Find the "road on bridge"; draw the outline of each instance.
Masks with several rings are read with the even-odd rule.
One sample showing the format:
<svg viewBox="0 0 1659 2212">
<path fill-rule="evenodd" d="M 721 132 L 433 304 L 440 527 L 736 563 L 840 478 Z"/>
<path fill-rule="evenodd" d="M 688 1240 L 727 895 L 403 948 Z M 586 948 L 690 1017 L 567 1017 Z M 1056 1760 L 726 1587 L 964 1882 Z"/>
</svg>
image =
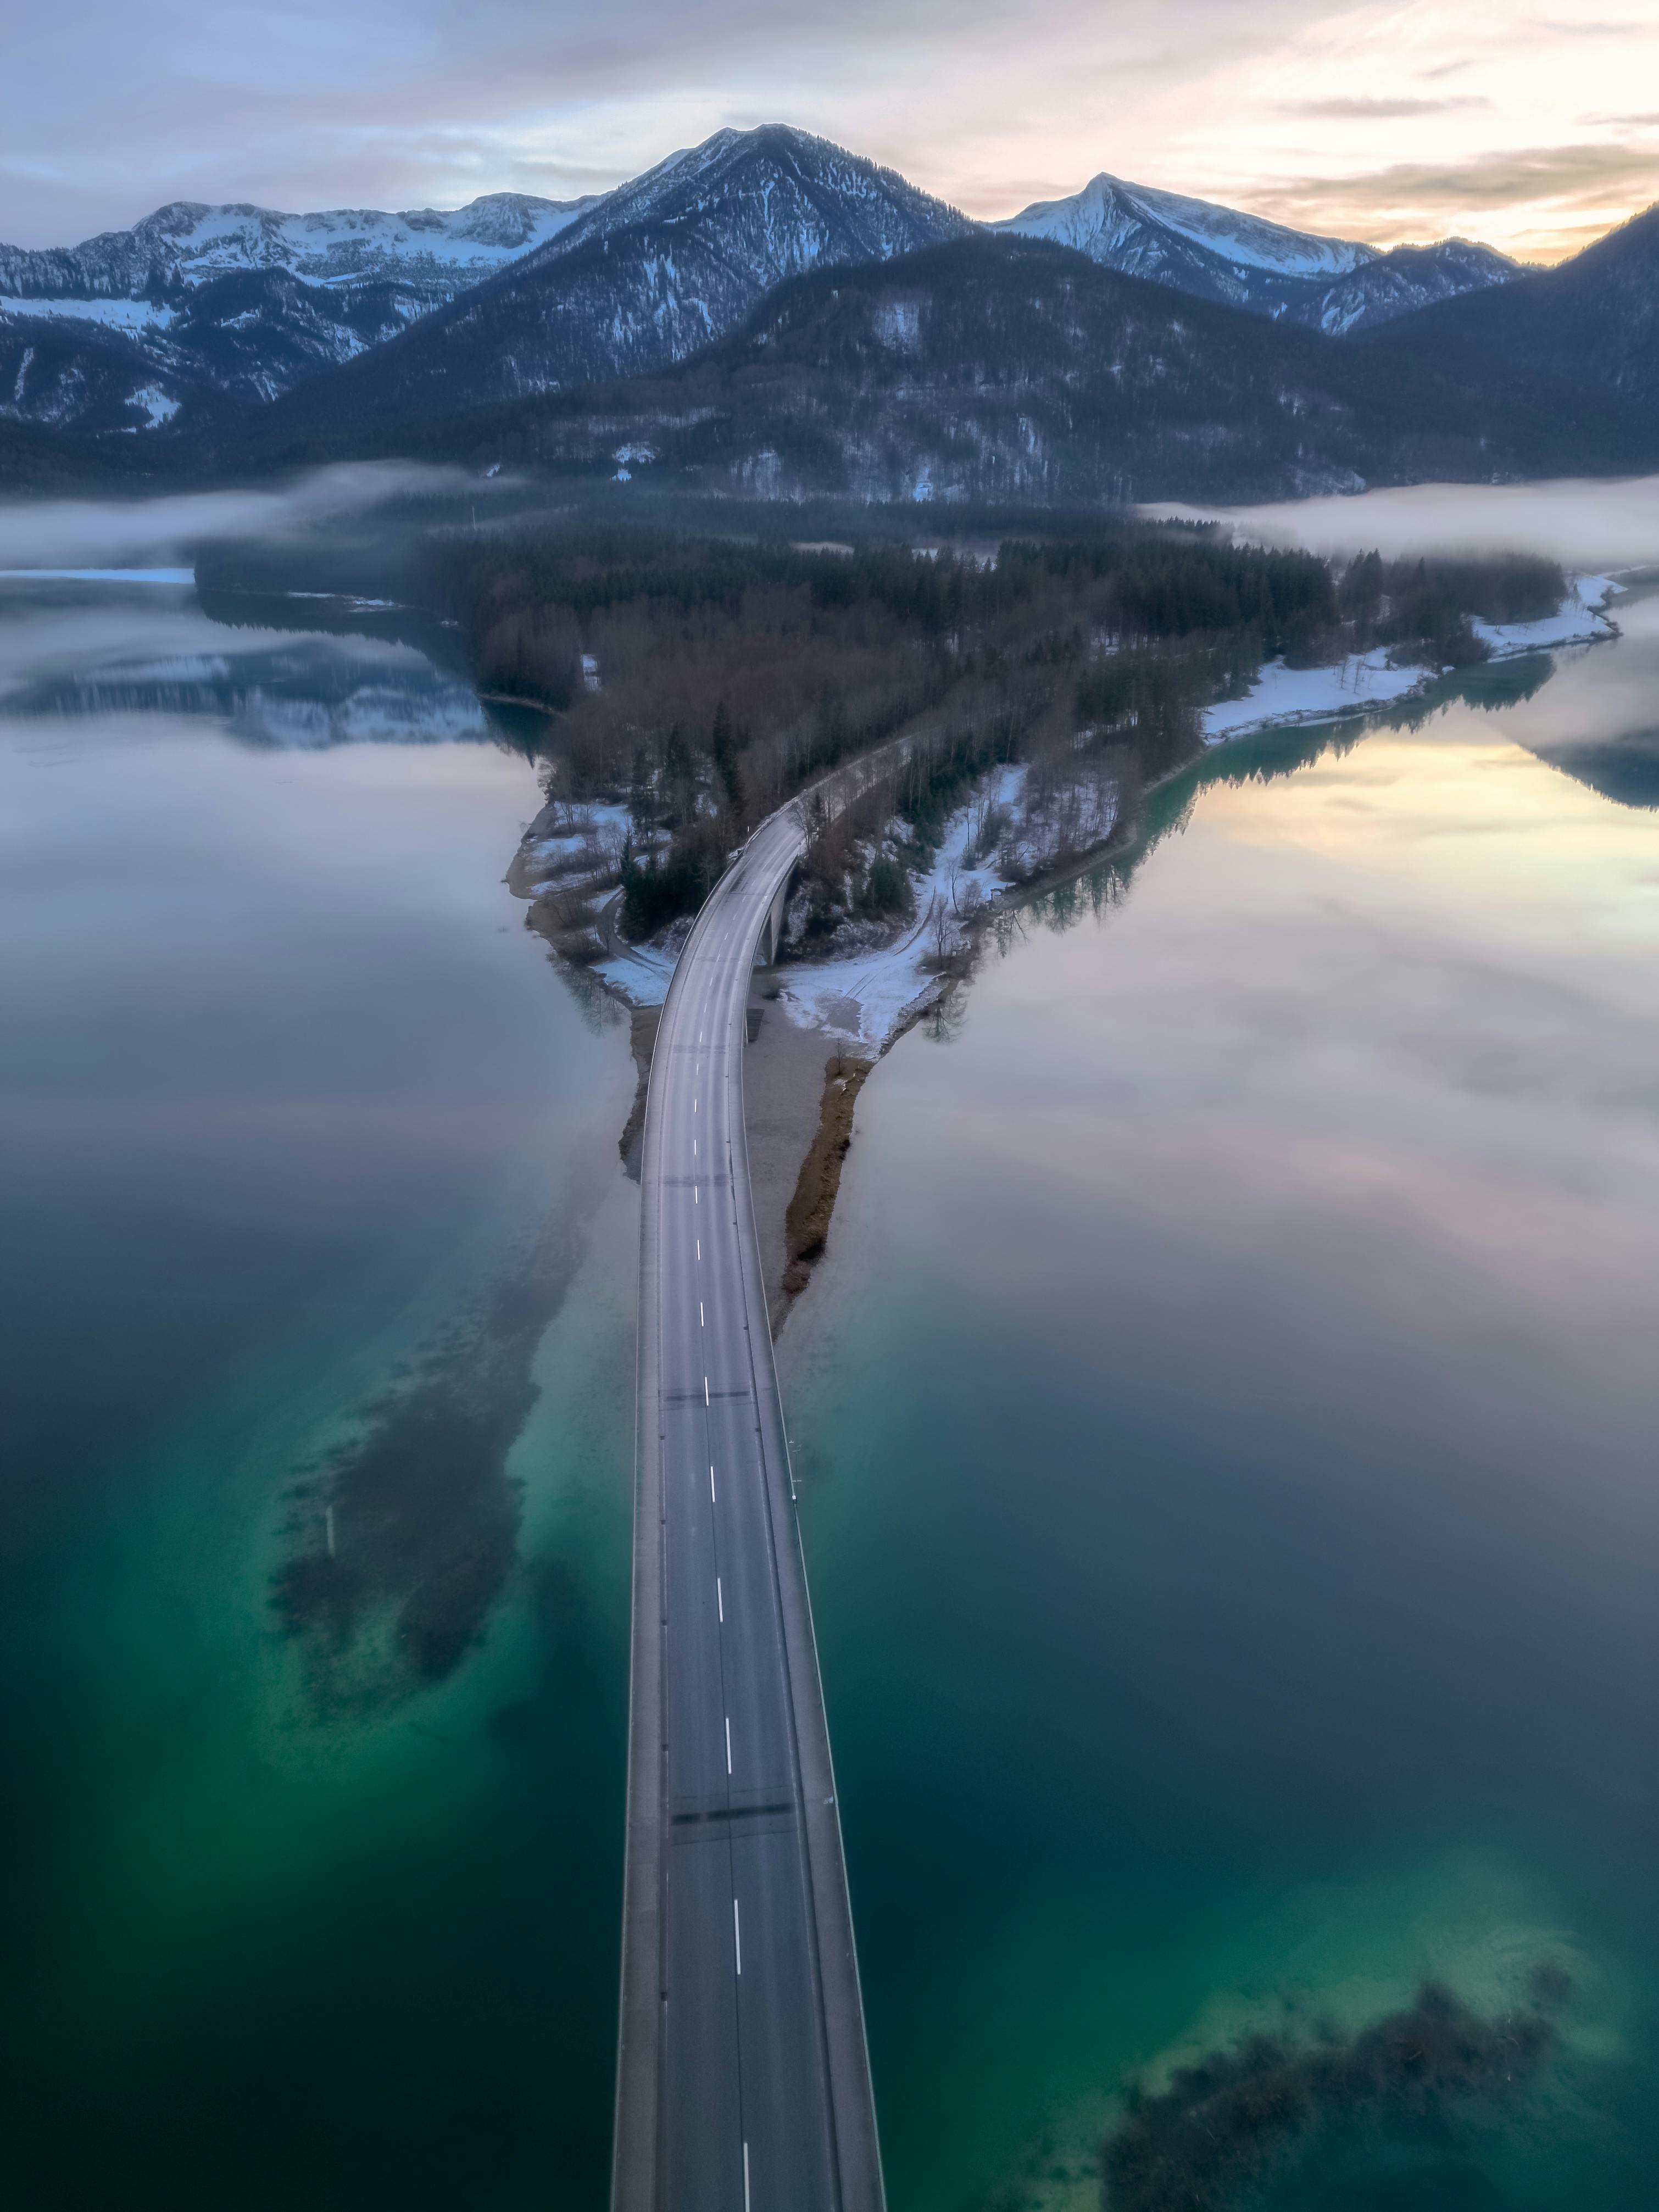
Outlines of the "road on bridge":
<svg viewBox="0 0 1659 2212">
<path fill-rule="evenodd" d="M 882 2212 L 882 2180 L 837 1806 L 750 1197 L 743 1111 L 743 1051 L 755 949 L 806 841 L 806 815 L 798 803 L 763 823 L 708 898 L 678 962 L 654 1047 L 643 1142 L 641 1309 L 628 1831 L 613 2212 Z"/>
</svg>

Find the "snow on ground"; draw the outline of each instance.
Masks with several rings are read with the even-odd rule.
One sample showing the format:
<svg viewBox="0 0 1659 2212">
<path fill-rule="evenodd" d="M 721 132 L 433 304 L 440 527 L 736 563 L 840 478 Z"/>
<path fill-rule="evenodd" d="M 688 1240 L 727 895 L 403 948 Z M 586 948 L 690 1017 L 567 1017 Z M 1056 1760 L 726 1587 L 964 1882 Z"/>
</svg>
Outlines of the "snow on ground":
<svg viewBox="0 0 1659 2212">
<path fill-rule="evenodd" d="M 678 962 L 678 947 L 669 950 L 648 945 L 631 948 L 593 964 L 593 971 L 637 1007 L 659 1006 L 665 1001 Z"/>
<path fill-rule="evenodd" d="M 551 833 L 538 839 L 531 848 L 533 860 L 546 871 L 538 890 L 552 889 L 560 875 L 570 873 L 570 864 L 586 852 L 595 851 L 608 866 L 616 866 L 630 829 L 630 810 L 622 803 L 595 803 L 567 805 L 556 819 Z"/>
<path fill-rule="evenodd" d="M 939 952 L 942 930 L 947 952 L 961 942 L 963 917 L 1004 889 L 993 866 L 969 863 L 967 855 L 986 797 L 1000 795 L 1008 779 L 1023 771 L 1005 769 L 972 803 L 951 817 L 929 874 L 913 880 L 916 919 L 895 944 L 852 957 L 792 964 L 780 971 L 780 1006 L 799 1028 L 817 1028 L 872 1053 L 878 1051 L 907 1012 L 938 987 L 938 975 L 931 963 Z"/>
<path fill-rule="evenodd" d="M 1495 659 L 1550 647 L 1590 642 L 1612 634 L 1612 625 L 1603 610 L 1613 594 L 1625 588 L 1606 575 L 1577 575 L 1572 580 L 1572 589 L 1554 614 L 1534 623 L 1498 626 L 1476 620 L 1473 625 L 1476 635 L 1487 644 Z"/>
<path fill-rule="evenodd" d="M 1376 647 L 1330 666 L 1305 670 L 1289 670 L 1281 658 L 1263 666 L 1246 698 L 1219 702 L 1204 710 L 1202 720 L 1205 742 L 1210 744 L 1273 726 L 1329 719 L 1406 696 L 1421 688 L 1432 672 L 1419 667 L 1390 668 L 1386 647 Z"/>
<path fill-rule="evenodd" d="M 1270 727 L 1332 719 L 1403 697 L 1426 687 L 1438 672 L 1426 667 L 1389 668 L 1386 647 L 1376 647 L 1334 665 L 1310 670 L 1289 670 L 1281 659 L 1264 665 L 1247 697 L 1212 705 L 1203 714 L 1204 739 L 1208 744 Z M 1474 620 L 1474 633 L 1487 645 L 1492 659 L 1502 659 L 1539 650 L 1593 642 L 1614 634 L 1603 609 L 1611 595 L 1625 588 L 1606 575 L 1578 575 L 1557 612 L 1534 623 L 1502 626 Z"/>
</svg>

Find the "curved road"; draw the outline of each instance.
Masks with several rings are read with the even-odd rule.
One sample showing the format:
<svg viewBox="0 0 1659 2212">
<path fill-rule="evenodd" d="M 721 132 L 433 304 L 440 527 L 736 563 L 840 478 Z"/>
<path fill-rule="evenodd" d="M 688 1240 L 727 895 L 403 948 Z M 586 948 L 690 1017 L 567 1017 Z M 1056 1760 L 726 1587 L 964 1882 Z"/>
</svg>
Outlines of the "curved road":
<svg viewBox="0 0 1659 2212">
<path fill-rule="evenodd" d="M 643 1145 L 641 1268 L 628 1829 L 613 2212 L 881 2212 L 884 2195 L 834 1782 L 752 1213 L 742 1104 L 745 1020 L 756 947 L 807 836 L 805 812 L 792 804 L 762 824 L 709 897 L 680 956 L 653 1054 Z"/>
</svg>

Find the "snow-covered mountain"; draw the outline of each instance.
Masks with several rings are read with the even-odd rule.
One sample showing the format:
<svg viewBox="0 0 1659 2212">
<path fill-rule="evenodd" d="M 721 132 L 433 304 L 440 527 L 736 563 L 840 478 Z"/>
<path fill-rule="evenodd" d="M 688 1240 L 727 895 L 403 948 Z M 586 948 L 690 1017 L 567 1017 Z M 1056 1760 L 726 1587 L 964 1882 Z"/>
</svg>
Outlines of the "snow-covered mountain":
<svg viewBox="0 0 1659 2212">
<path fill-rule="evenodd" d="M 1372 256 L 1375 250 L 1362 243 L 1306 234 L 1213 204 L 1162 191 L 1133 185 L 1103 172 L 1068 199 L 1039 203 L 989 228 L 1065 243 L 1124 273 L 1159 277 L 1177 241 L 1249 282 L 1249 272 L 1304 280 L 1344 276 Z"/>
<path fill-rule="evenodd" d="M 778 283 L 819 269 L 873 264 L 990 228 L 1069 246 L 1109 270 L 1340 337 L 1512 276 L 1515 264 L 1466 240 L 1381 252 L 1358 241 L 1316 237 L 1227 208 L 1099 176 L 1073 198 L 1039 204 L 1000 224 L 981 226 L 887 170 L 800 131 L 774 125 L 720 131 L 605 195 L 563 202 L 495 193 L 454 211 L 340 210 L 299 216 L 250 206 L 173 203 L 132 227 L 59 250 L 0 249 L 0 419 L 95 435 L 204 433 L 228 447 L 248 410 L 278 403 L 278 423 L 301 443 L 348 420 L 374 424 L 655 371 L 684 358 L 738 326 Z"/>
<path fill-rule="evenodd" d="M 281 269 L 313 284 L 350 285 L 368 279 L 403 282 L 443 299 L 547 242 L 597 203 L 595 195 L 564 203 L 503 192 L 484 196 L 454 211 L 336 210 L 297 216 L 246 204 L 168 204 L 129 229 L 100 234 L 72 248 L 30 250 L 0 245 L 0 301 L 47 300 L 88 303 L 150 300 L 227 275 L 253 269 Z M 94 317 L 96 308 L 84 303 L 68 311 Z M 125 328 L 119 309 L 103 319 Z"/>
<path fill-rule="evenodd" d="M 1517 265 L 1489 248 L 1461 240 L 1383 252 L 1364 243 L 1304 233 L 1224 206 L 1124 181 L 1103 173 L 1070 198 L 1036 204 L 991 228 L 1066 243 L 1106 267 L 1337 335 L 1366 327 L 1446 297 L 1504 281 L 1517 273 Z"/>
<path fill-rule="evenodd" d="M 721 131 L 606 196 L 553 240 L 500 276 L 476 287 L 330 386 L 325 408 L 368 418 L 452 410 L 663 368 L 733 329 L 780 281 L 823 267 L 867 265 L 976 231 L 971 220 L 891 173 L 823 140 L 783 125 Z M 306 393 L 295 392 L 283 410 L 297 431 L 313 415 Z"/>
</svg>

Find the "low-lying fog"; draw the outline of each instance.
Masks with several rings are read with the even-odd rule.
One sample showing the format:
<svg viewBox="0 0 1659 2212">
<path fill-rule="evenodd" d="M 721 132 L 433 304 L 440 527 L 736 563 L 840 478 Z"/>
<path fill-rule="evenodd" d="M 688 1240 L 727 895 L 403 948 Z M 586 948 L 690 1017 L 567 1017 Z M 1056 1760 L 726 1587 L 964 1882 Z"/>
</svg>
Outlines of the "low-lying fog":
<svg viewBox="0 0 1659 2212">
<path fill-rule="evenodd" d="M 1301 547 L 1332 557 L 1376 549 L 1386 557 L 1519 551 L 1553 557 L 1573 569 L 1600 571 L 1659 563 L 1659 476 L 1616 481 L 1566 480 L 1515 485 L 1430 484 L 1252 507 L 1203 508 L 1175 503 L 1151 504 L 1142 511 L 1150 515 L 1228 523 L 1237 535 L 1260 542 Z"/>
<path fill-rule="evenodd" d="M 286 484 L 131 500 L 71 500 L 0 503 L 0 572 L 168 565 L 210 543 L 308 528 L 409 499 L 485 499 L 500 495 L 504 479 L 484 484 L 461 469 L 392 461 L 345 464 L 310 471 Z"/>
</svg>

